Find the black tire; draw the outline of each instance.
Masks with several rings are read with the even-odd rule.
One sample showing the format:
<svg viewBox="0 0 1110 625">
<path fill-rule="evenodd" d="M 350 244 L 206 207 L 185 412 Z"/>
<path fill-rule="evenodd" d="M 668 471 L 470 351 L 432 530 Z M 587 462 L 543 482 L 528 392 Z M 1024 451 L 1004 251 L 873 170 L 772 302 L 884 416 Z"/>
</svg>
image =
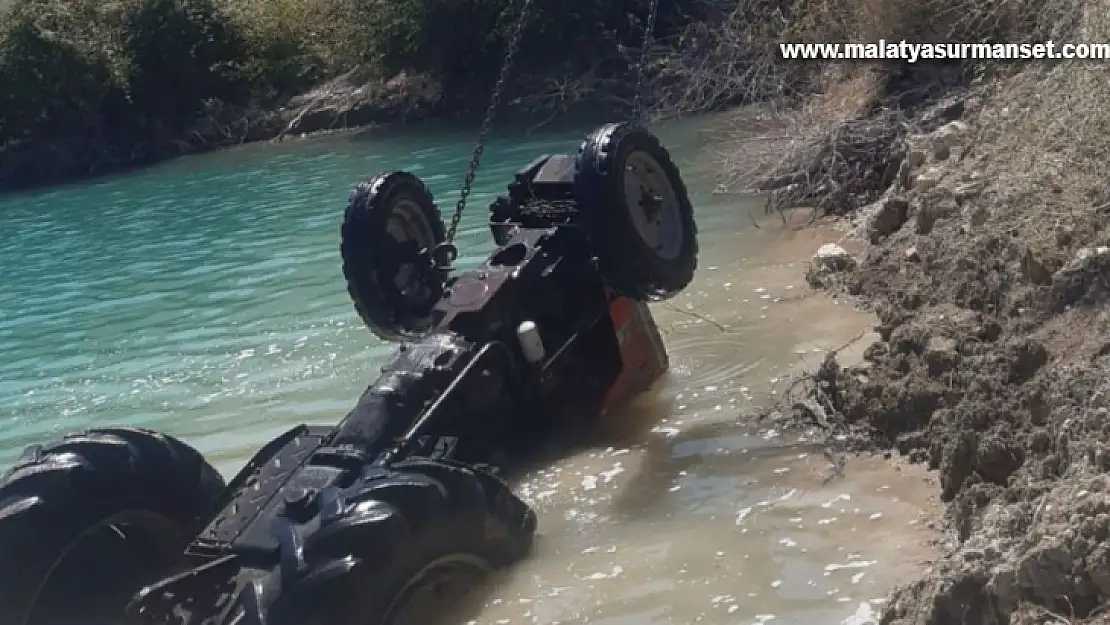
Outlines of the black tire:
<svg viewBox="0 0 1110 625">
<path fill-rule="evenodd" d="M 224 479 L 195 449 L 174 438 L 139 429 L 105 428 L 72 433 L 52 445 L 27 447 L 19 461 L 0 480 L 0 612 L 11 625 L 100 625 L 116 622 L 133 594 L 168 570 L 211 513 L 225 487 Z"/>
<path fill-rule="evenodd" d="M 430 251 L 445 240 L 445 228 L 431 193 L 419 178 L 406 172 L 392 172 L 377 175 L 359 184 L 350 196 L 341 231 L 342 270 L 356 311 L 371 332 L 384 341 L 403 341 L 417 338 L 427 332 L 432 323 L 431 309 L 442 294 L 445 277 L 432 272 L 418 274 L 422 287 L 412 297 L 405 295 L 393 280 L 408 258 L 399 254 L 397 240 L 389 234 L 390 219 L 407 218 L 418 232 L 411 232 L 413 247 Z"/>
<path fill-rule="evenodd" d="M 605 125 L 591 133 L 580 147 L 575 184 L 576 198 L 583 211 L 603 277 L 617 293 L 639 301 L 667 299 L 682 291 L 692 280 L 697 264 L 697 231 L 692 204 L 679 171 L 668 152 L 653 134 L 638 125 L 622 123 Z M 625 190 L 626 169 L 632 163 L 640 163 L 667 183 L 668 195 L 662 197 L 669 205 L 670 227 L 659 226 L 668 238 L 673 238 L 666 253 L 654 248 L 643 237 L 636 226 Z"/>
<path fill-rule="evenodd" d="M 354 513 L 322 529 L 315 542 L 305 548 L 325 560 L 353 555 L 364 560 L 337 586 L 332 588 L 324 605 L 333 605 L 338 612 L 320 615 L 319 623 L 351 625 L 417 625 L 426 621 L 427 614 L 411 614 L 412 609 L 442 610 L 443 604 L 433 605 L 421 600 L 419 592 L 448 572 L 463 575 L 448 597 L 437 597 L 449 604 L 462 599 L 491 571 L 514 563 L 526 556 L 531 548 L 537 524 L 535 513 L 492 473 L 451 461 L 409 460 L 395 464 L 387 475 L 368 484 L 356 501 L 374 502 L 364 507 L 370 520 Z"/>
</svg>

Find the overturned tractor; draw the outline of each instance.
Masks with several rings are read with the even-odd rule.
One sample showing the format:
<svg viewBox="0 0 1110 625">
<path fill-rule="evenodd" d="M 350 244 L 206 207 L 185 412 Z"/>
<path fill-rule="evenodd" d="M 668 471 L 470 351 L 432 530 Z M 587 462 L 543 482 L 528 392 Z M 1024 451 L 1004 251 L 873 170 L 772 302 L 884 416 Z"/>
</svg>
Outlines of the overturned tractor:
<svg viewBox="0 0 1110 625">
<path fill-rule="evenodd" d="M 336 427 L 300 426 L 267 443 L 228 484 L 195 449 L 170 436 L 133 428 L 100 428 L 71 434 L 52 444 L 31 446 L 0 481 L 0 611 L 5 625 L 401 625 L 427 622 L 427 608 L 461 596 L 488 572 L 519 560 L 528 553 L 537 524 L 535 513 L 497 476 L 497 464 L 527 453 L 532 443 L 620 404 L 655 381 L 667 368 L 666 353 L 645 301 L 673 296 L 688 285 L 696 268 L 696 226 L 686 189 L 670 156 L 653 135 L 635 124 L 609 124 L 590 134 L 577 155 L 544 156 L 523 169 L 490 208 L 490 227 L 498 245 L 481 267 L 453 276 L 448 264 L 454 255 L 433 198 L 420 180 L 407 173 L 381 174 L 356 187 L 342 227 L 343 269 L 357 312 L 379 338 L 401 342 L 378 378 Z"/>
</svg>

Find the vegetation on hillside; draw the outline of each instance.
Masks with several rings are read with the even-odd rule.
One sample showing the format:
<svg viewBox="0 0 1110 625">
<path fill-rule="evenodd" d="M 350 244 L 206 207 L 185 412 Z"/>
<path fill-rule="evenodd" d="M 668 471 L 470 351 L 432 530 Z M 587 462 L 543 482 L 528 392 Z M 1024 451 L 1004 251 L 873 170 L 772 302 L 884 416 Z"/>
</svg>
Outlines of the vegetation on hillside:
<svg viewBox="0 0 1110 625">
<path fill-rule="evenodd" d="M 267 116 L 296 96 L 354 74 L 351 85 L 384 84 L 398 76 L 418 77 L 436 93 L 434 116 L 482 109 L 520 7 L 520 0 L 12 0 L 6 10 L 0 5 L 0 188 L 102 171 L 191 151 L 301 131 L 289 119 Z M 1024 69 L 1020 64 L 985 61 L 950 64 L 791 62 L 779 58 L 777 43 L 886 40 L 983 42 L 1064 41 L 1080 27 L 1085 0 L 825 0 L 662 0 L 651 59 L 652 90 L 657 111 L 672 115 L 756 102 L 765 104 L 756 116 L 769 131 L 763 139 L 748 137 L 726 156 L 727 185 L 781 189 L 779 203 L 815 202 L 825 208 L 854 205 L 871 199 L 889 164 L 898 160 L 906 113 L 951 91 Z M 561 110 L 570 102 L 602 96 L 627 100 L 649 0 L 534 0 L 507 101 Z M 743 119 L 744 133 L 751 132 L 753 118 Z"/>
<path fill-rule="evenodd" d="M 211 137 L 201 121 L 219 116 L 242 117 L 268 111 L 328 79 L 357 72 L 363 84 L 387 80 L 400 74 L 417 75 L 437 83 L 445 113 L 480 107 L 500 65 L 520 4 L 514 0 L 14 0 L 6 10 L 0 9 L 0 168 L 19 181 L 36 175 L 36 170 L 13 175 L 11 160 L 54 168 L 61 162 L 111 161 L 126 164 L 225 143 L 226 137 Z M 516 66 L 522 75 L 605 73 L 618 77 L 628 73 L 626 46 L 638 46 L 648 1 L 534 0 Z M 660 34 L 683 22 L 672 0 L 663 1 Z"/>
<path fill-rule="evenodd" d="M 664 96 L 675 111 L 701 110 L 734 102 L 760 102 L 760 108 L 742 110 L 737 128 L 738 139 L 722 152 L 722 185 L 730 189 L 756 188 L 775 192 L 774 206 L 816 205 L 824 212 L 843 214 L 878 197 L 901 160 L 906 137 L 919 114 L 944 97 L 1000 86 L 1021 91 L 1020 109 L 1034 115 L 1055 117 L 1032 131 L 1038 138 L 1030 146 L 1047 140 L 1068 151 L 1097 140 L 1092 134 L 1077 142 L 1074 133 L 1102 115 L 1101 96 L 1110 87 L 1099 61 L 1017 61 L 978 59 L 953 62 L 845 61 L 791 61 L 780 58 L 779 42 L 847 42 L 874 43 L 879 41 L 995 43 L 1097 42 L 1101 0 L 828 0 L 816 3 L 798 0 L 723 0 L 717 16 L 689 26 L 681 53 L 670 56 L 663 74 L 681 77 Z M 1048 94 L 1073 101 L 1065 110 L 1042 99 Z M 1075 82 L 1083 87 L 1061 93 L 1061 85 Z M 1045 95 L 1034 98 L 1029 95 L 1041 89 Z M 991 130 L 1005 134 L 1005 125 Z"/>
</svg>

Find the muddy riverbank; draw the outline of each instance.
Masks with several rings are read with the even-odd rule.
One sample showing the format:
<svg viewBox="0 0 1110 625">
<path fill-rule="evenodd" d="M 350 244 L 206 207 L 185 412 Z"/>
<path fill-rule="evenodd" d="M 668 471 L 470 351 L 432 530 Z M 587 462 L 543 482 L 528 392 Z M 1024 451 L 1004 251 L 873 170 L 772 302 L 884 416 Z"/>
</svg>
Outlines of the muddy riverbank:
<svg viewBox="0 0 1110 625">
<path fill-rule="evenodd" d="M 1105 182 L 1092 173 L 1104 151 L 1101 138 L 1084 131 L 1106 120 L 1087 84 L 1096 78 L 1089 67 L 1040 68 L 956 95 L 901 123 L 904 129 L 890 132 L 894 174 L 869 189 L 879 199 L 853 211 L 841 223 L 858 251 L 830 250 L 809 269 L 810 280 L 849 300 L 863 302 L 877 313 L 879 339 L 867 345 L 859 365 L 830 359 L 816 369 L 810 382 L 771 412 L 772 421 L 808 428 L 819 422 L 847 448 L 896 451 L 939 472 L 939 496 L 947 504 L 944 522 L 949 548 L 933 570 L 890 596 L 881 622 L 912 624 L 1028 624 L 1102 622 L 1110 597 L 1110 395 L 1110 234 Z M 1029 95 L 1046 90 L 1063 95 L 1051 105 Z M 882 118 L 865 115 L 866 123 L 882 124 Z"/>
</svg>

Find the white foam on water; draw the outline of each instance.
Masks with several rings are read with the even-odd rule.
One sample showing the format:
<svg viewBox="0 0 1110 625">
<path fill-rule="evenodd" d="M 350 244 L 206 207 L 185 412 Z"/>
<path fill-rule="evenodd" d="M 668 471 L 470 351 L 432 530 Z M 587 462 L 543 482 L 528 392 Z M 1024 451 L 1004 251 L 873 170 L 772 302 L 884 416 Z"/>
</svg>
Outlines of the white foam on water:
<svg viewBox="0 0 1110 625">
<path fill-rule="evenodd" d="M 824 568 L 825 572 L 833 572 L 838 570 L 870 567 L 876 563 L 875 561 L 856 560 L 854 561 L 842 564 L 834 564 L 836 563 L 827 564 Z"/>
<path fill-rule="evenodd" d="M 858 605 L 855 613 L 842 620 L 840 625 L 879 625 L 880 620 L 880 616 L 875 610 L 869 602 L 862 602 Z"/>
</svg>

